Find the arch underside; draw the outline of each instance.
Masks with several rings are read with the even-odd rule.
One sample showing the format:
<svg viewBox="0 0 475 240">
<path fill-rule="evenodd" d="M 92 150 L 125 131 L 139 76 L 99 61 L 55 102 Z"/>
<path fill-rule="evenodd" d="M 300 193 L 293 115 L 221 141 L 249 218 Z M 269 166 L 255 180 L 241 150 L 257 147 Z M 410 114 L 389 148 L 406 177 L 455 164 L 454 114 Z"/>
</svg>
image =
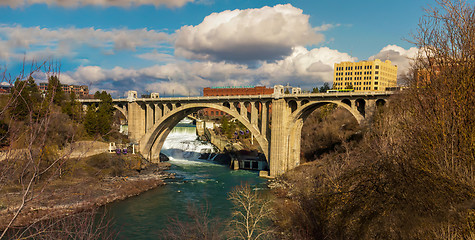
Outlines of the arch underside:
<svg viewBox="0 0 475 240">
<path fill-rule="evenodd" d="M 364 118 L 358 111 L 352 108 L 348 104 L 343 101 L 308 101 L 300 107 L 293 111 L 290 116 L 288 124 L 289 143 L 289 147 L 288 156 L 289 160 L 288 163 L 290 164 L 287 169 L 291 169 L 295 166 L 300 164 L 301 139 L 302 129 L 305 121 L 315 110 L 328 104 L 336 104 L 336 105 L 344 108 L 350 112 L 360 125 Z M 291 108 L 291 106 L 288 107 Z"/>
<path fill-rule="evenodd" d="M 346 110 L 350 112 L 359 124 L 364 120 L 364 116 L 357 110 L 353 108 L 344 101 L 348 99 L 345 99 L 341 101 L 316 101 L 312 102 L 310 101 L 300 107 L 294 111 L 293 111 L 291 115 L 290 120 L 291 123 L 296 122 L 300 119 L 301 119 L 305 120 L 312 112 L 319 108 L 328 104 L 336 104 L 337 106 L 345 108 Z"/>
<path fill-rule="evenodd" d="M 124 115 L 125 119 L 128 120 L 128 115 L 125 109 L 119 106 L 114 104 L 113 107 Z"/>
<path fill-rule="evenodd" d="M 159 159 L 159 153 L 168 135 L 171 131 L 182 119 L 191 114 L 205 108 L 211 108 L 225 112 L 240 121 L 254 136 L 265 156 L 268 160 L 268 142 L 266 138 L 260 134 L 259 127 L 252 124 L 245 117 L 241 115 L 235 110 L 233 110 L 226 106 L 222 105 L 206 103 L 208 104 L 191 103 L 189 104 L 185 104 L 172 110 L 160 118 L 154 125 L 140 140 L 140 149 L 143 156 L 151 160 Z"/>
</svg>

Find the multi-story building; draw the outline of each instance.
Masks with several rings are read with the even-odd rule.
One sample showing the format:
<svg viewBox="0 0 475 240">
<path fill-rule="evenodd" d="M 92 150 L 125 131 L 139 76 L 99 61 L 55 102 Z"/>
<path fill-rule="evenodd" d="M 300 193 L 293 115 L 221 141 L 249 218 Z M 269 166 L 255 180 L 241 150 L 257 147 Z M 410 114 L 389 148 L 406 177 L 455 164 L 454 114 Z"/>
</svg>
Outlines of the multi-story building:
<svg viewBox="0 0 475 240">
<path fill-rule="evenodd" d="M 89 90 L 87 85 L 68 85 L 62 84 L 61 87 L 63 91 L 64 92 L 70 94 L 73 92 L 75 93 L 77 97 L 81 97 L 88 96 L 89 94 Z M 48 88 L 48 83 L 39 83 L 38 88 L 40 92 L 46 92 Z"/>
<path fill-rule="evenodd" d="M 347 62 L 335 63 L 334 66 L 333 89 L 338 90 L 350 88 L 352 87 L 355 92 L 372 91 L 384 91 L 388 88 L 392 88 L 397 87 L 397 66 L 391 64 L 390 60 L 383 61 L 376 59 L 373 61 Z"/>
<path fill-rule="evenodd" d="M 265 95 L 274 93 L 274 88 L 268 88 L 264 86 L 248 86 L 234 87 L 208 87 L 203 89 L 203 96 L 226 96 L 249 95 Z M 224 112 L 214 109 L 210 108 L 206 108 L 200 112 L 205 116 L 214 118 L 219 117 L 226 115 Z"/>
</svg>

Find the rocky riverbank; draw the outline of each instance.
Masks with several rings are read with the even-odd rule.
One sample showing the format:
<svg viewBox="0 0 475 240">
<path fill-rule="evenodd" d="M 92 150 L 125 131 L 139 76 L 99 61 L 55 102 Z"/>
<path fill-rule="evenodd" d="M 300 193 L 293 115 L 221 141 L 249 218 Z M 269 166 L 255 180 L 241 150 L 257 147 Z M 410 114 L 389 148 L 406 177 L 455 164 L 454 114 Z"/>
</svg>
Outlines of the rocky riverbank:
<svg viewBox="0 0 475 240">
<path fill-rule="evenodd" d="M 111 202 L 131 197 L 165 184 L 164 180 L 168 178 L 174 178 L 174 174 L 164 171 L 170 168 L 170 163 L 162 162 L 157 164 L 145 162 L 139 156 L 117 156 L 112 154 L 101 155 L 79 160 L 71 159 L 70 168 L 61 178 L 36 184 L 34 189 L 26 196 L 27 201 L 15 222 L 14 226 L 25 226 L 38 221 L 59 217 L 104 205 Z M 3 189 L 0 198 L 0 229 L 4 229 L 20 207 L 24 193 L 20 185 L 13 185 L 8 189 Z"/>
</svg>

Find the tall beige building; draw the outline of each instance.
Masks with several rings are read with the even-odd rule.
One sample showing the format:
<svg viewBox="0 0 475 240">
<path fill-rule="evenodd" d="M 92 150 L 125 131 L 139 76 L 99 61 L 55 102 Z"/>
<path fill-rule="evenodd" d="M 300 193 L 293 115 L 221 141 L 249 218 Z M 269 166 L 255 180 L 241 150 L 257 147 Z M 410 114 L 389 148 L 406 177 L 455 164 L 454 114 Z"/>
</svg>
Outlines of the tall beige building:
<svg viewBox="0 0 475 240">
<path fill-rule="evenodd" d="M 334 68 L 333 89 L 339 90 L 347 88 L 347 86 L 352 86 L 355 92 L 372 91 L 385 91 L 389 87 L 397 87 L 397 66 L 392 65 L 390 60 L 383 61 L 376 59 L 373 61 L 347 62 L 335 63 Z"/>
</svg>

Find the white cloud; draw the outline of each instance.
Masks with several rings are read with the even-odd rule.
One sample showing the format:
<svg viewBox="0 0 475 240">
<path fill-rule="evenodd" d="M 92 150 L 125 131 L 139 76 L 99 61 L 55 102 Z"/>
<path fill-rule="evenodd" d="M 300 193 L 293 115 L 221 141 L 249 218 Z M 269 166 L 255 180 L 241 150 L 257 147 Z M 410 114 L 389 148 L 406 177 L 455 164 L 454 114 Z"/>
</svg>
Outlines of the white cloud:
<svg viewBox="0 0 475 240">
<path fill-rule="evenodd" d="M 334 63 L 344 61 L 353 61 L 357 59 L 346 54 L 325 47 L 308 50 L 303 47 L 295 47 L 292 54 L 284 59 L 271 63 L 263 62 L 256 68 L 251 68 L 244 64 L 222 62 L 191 62 L 181 61 L 139 69 L 126 69 L 119 67 L 111 69 L 103 69 L 97 66 L 80 67 L 74 72 L 66 73 L 79 84 L 92 84 L 95 88 L 106 89 L 117 89 L 121 93 L 131 90 L 136 90 L 141 94 L 148 92 L 157 92 L 163 95 L 173 95 L 193 96 L 201 94 L 202 88 L 212 86 L 233 86 L 264 85 L 271 87 L 276 84 L 284 84 L 288 83 L 294 86 L 300 86 L 307 89 L 332 81 Z"/>
<path fill-rule="evenodd" d="M 78 7 L 90 5 L 95 6 L 112 7 L 110 6 L 119 7 L 133 7 L 145 5 L 151 5 L 156 7 L 163 6 L 172 8 L 181 7 L 190 2 L 194 2 L 194 0 L 2 0 L 0 2 L 0 6 L 8 6 L 12 8 L 24 7 L 35 4 L 40 4 L 55 5 L 65 7 Z"/>
<path fill-rule="evenodd" d="M 112 54 L 114 50 L 130 50 L 134 51 L 139 47 L 159 48 L 161 44 L 172 42 L 172 37 L 166 33 L 145 29 L 118 29 L 106 30 L 90 28 L 66 28 L 52 29 L 36 27 L 29 27 L 0 25 L 0 49 L 8 49 L 0 53 L 0 57 L 7 60 L 11 58 L 16 59 L 22 58 L 26 54 L 29 58 L 36 57 L 53 57 L 74 56 L 76 49 L 84 45 L 96 48 L 102 48 L 104 53 L 108 52 Z"/>
<path fill-rule="evenodd" d="M 147 60 L 150 60 L 156 62 L 171 62 L 175 61 L 175 57 L 172 55 L 164 53 L 160 53 L 155 48 L 152 52 L 136 55 L 136 57 Z"/>
<path fill-rule="evenodd" d="M 295 47 L 293 53 L 284 59 L 273 63 L 264 63 L 257 71 L 262 75 L 267 76 L 260 83 L 271 86 L 276 84 L 289 83 L 294 86 L 300 85 L 302 87 L 307 87 L 314 86 L 320 83 L 327 82 L 332 82 L 333 74 L 333 69 L 334 63 L 345 61 L 356 61 L 357 59 L 345 53 L 330 49 L 326 47 L 312 49 L 310 51 L 302 47 Z"/>
<path fill-rule="evenodd" d="M 87 66 L 85 67 L 81 65 L 71 77 L 76 79 L 80 79 L 85 83 L 95 83 L 101 81 L 106 80 L 106 74 L 104 70 L 98 66 Z"/>
<path fill-rule="evenodd" d="M 273 7 L 265 7 L 258 9 L 253 9 L 226 11 L 209 15 L 198 26 L 184 26 L 176 32 L 175 50 L 175 54 L 181 56 L 192 59 L 218 61 L 222 60 L 236 62 L 244 62 L 262 60 L 269 61 L 281 59 L 292 53 L 292 48 L 296 46 L 302 46 L 313 45 L 323 42 L 324 36 L 316 31 L 330 28 L 330 25 L 325 25 L 318 28 L 312 28 L 309 22 L 309 16 L 304 14 L 302 10 L 294 7 L 289 4 L 284 5 L 277 5 Z"/>
<path fill-rule="evenodd" d="M 404 75 L 410 69 L 411 60 L 415 58 L 419 50 L 417 47 L 413 47 L 407 50 L 403 48 L 396 45 L 388 45 L 382 49 L 379 53 L 375 55 L 370 57 L 369 60 L 379 59 L 383 60 L 391 60 L 392 64 L 397 65 L 398 67 L 398 76 Z"/>
</svg>

